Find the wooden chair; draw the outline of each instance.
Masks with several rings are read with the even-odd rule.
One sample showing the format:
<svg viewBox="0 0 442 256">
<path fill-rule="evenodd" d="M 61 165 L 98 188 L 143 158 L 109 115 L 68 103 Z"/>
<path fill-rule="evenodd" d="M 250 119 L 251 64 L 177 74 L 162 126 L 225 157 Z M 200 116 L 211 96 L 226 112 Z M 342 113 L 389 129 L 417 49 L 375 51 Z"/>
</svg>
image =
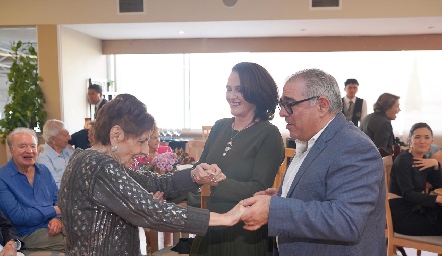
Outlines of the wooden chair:
<svg viewBox="0 0 442 256">
<path fill-rule="evenodd" d="M 202 139 L 205 140 L 207 139 L 209 135 L 212 128 L 212 126 L 202 126 Z"/>
<path fill-rule="evenodd" d="M 195 161 L 198 161 L 204 148 L 205 142 L 205 140 L 192 140 L 187 142 L 187 154 L 188 152 L 189 156 L 194 157 Z"/>
<path fill-rule="evenodd" d="M 388 246 L 387 247 L 387 256 L 391 256 L 395 255 L 396 247 L 401 247 L 414 248 L 418 250 L 418 255 L 420 255 L 420 250 L 431 252 L 438 253 L 439 256 L 442 256 L 442 236 L 410 236 L 404 235 L 394 232 L 393 227 L 391 212 L 389 204 L 389 199 L 388 186 L 390 178 L 390 174 L 393 161 L 392 156 L 387 156 L 383 158 L 386 186 L 387 187 L 386 194 L 386 209 L 387 231 Z"/>
<path fill-rule="evenodd" d="M 282 182 L 283 178 L 288 166 L 288 159 L 293 157 L 296 151 L 296 149 L 292 148 L 285 148 L 285 155 L 284 160 L 279 169 L 275 177 L 274 183 L 272 187 L 278 189 L 279 189 L 280 186 Z"/>
<path fill-rule="evenodd" d="M 201 208 L 203 209 L 207 209 L 207 203 L 211 193 L 210 186 L 211 185 L 204 184 L 206 185 L 202 185 L 200 189 L 201 198 Z"/>
</svg>

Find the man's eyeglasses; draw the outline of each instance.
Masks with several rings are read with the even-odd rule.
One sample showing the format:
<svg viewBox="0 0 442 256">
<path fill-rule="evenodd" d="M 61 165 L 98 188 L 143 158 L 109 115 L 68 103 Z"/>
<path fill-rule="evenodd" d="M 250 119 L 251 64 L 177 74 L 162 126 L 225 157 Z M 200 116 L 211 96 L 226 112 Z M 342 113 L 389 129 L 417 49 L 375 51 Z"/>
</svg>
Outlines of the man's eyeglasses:
<svg viewBox="0 0 442 256">
<path fill-rule="evenodd" d="M 293 114 L 293 110 L 292 108 L 297 105 L 304 102 L 314 99 L 317 99 L 321 96 L 314 96 L 312 97 L 298 101 L 288 102 L 284 102 L 281 97 L 280 101 L 279 99 L 279 104 L 280 108 L 284 108 L 284 109 L 289 115 Z"/>
</svg>

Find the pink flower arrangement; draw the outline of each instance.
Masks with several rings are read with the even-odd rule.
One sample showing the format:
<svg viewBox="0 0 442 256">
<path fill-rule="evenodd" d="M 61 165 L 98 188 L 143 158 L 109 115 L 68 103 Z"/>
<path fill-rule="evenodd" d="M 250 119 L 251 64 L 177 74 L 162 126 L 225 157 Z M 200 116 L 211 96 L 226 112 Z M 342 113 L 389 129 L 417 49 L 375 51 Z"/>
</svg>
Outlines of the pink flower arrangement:
<svg viewBox="0 0 442 256">
<path fill-rule="evenodd" d="M 172 171 L 178 163 L 178 157 L 176 153 L 169 152 L 165 152 L 156 156 L 152 159 L 151 165 L 152 165 L 160 170 L 160 173 L 172 172 Z"/>
<path fill-rule="evenodd" d="M 151 159 L 151 158 L 145 155 L 138 156 L 134 157 L 134 161 L 130 168 L 133 170 L 144 171 L 148 171 L 157 172 L 162 174 L 170 172 L 173 172 L 178 164 L 183 165 L 192 164 L 196 161 L 194 158 L 189 156 L 187 152 L 182 149 L 175 149 L 174 152 L 167 152 L 157 155 Z"/>
</svg>

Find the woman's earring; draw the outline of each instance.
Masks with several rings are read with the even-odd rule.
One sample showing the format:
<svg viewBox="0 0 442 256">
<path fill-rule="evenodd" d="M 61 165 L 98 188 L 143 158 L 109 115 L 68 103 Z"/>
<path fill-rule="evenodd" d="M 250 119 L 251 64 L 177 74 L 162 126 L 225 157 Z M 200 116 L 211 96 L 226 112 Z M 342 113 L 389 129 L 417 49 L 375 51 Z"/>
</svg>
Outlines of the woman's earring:
<svg viewBox="0 0 442 256">
<path fill-rule="evenodd" d="M 114 146 L 112 146 L 111 150 L 112 152 L 116 152 L 118 148 L 118 146 L 116 145 Z"/>
</svg>

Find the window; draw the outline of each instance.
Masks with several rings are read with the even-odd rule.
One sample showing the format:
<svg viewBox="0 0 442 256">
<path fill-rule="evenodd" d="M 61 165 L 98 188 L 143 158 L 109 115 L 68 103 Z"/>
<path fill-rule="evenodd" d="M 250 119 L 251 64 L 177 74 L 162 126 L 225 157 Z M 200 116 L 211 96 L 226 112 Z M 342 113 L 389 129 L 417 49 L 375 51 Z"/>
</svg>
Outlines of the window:
<svg viewBox="0 0 442 256">
<path fill-rule="evenodd" d="M 442 56 L 442 51 L 396 51 L 394 52 L 335 52 L 313 53 L 309 52 L 299 53 L 231 53 L 120 55 L 116 55 L 116 81 L 120 93 L 126 92 L 135 95 L 147 105 L 148 110 L 156 119 L 160 127 L 201 129 L 201 125 L 212 125 L 218 119 L 231 116 L 229 108 L 225 100 L 225 86 L 232 67 L 237 63 L 243 61 L 255 62 L 266 68 L 275 79 L 281 93 L 286 78 L 297 71 L 308 68 L 319 68 L 331 74 L 337 79 L 342 95 L 344 95 L 344 81 L 348 78 L 357 78 L 360 84 L 357 96 L 366 100 L 368 105 L 368 113 L 373 112 L 373 105 L 380 94 L 387 92 L 400 96 L 401 111 L 396 120 L 392 122 L 395 134 L 405 140 L 411 125 L 417 122 L 428 122 L 436 135 L 442 134 L 442 117 L 440 113 L 442 102 L 440 98 L 442 87 L 439 77 L 438 63 Z M 281 132 L 287 134 L 284 120 L 277 115 L 272 122 L 280 128 Z"/>
</svg>

